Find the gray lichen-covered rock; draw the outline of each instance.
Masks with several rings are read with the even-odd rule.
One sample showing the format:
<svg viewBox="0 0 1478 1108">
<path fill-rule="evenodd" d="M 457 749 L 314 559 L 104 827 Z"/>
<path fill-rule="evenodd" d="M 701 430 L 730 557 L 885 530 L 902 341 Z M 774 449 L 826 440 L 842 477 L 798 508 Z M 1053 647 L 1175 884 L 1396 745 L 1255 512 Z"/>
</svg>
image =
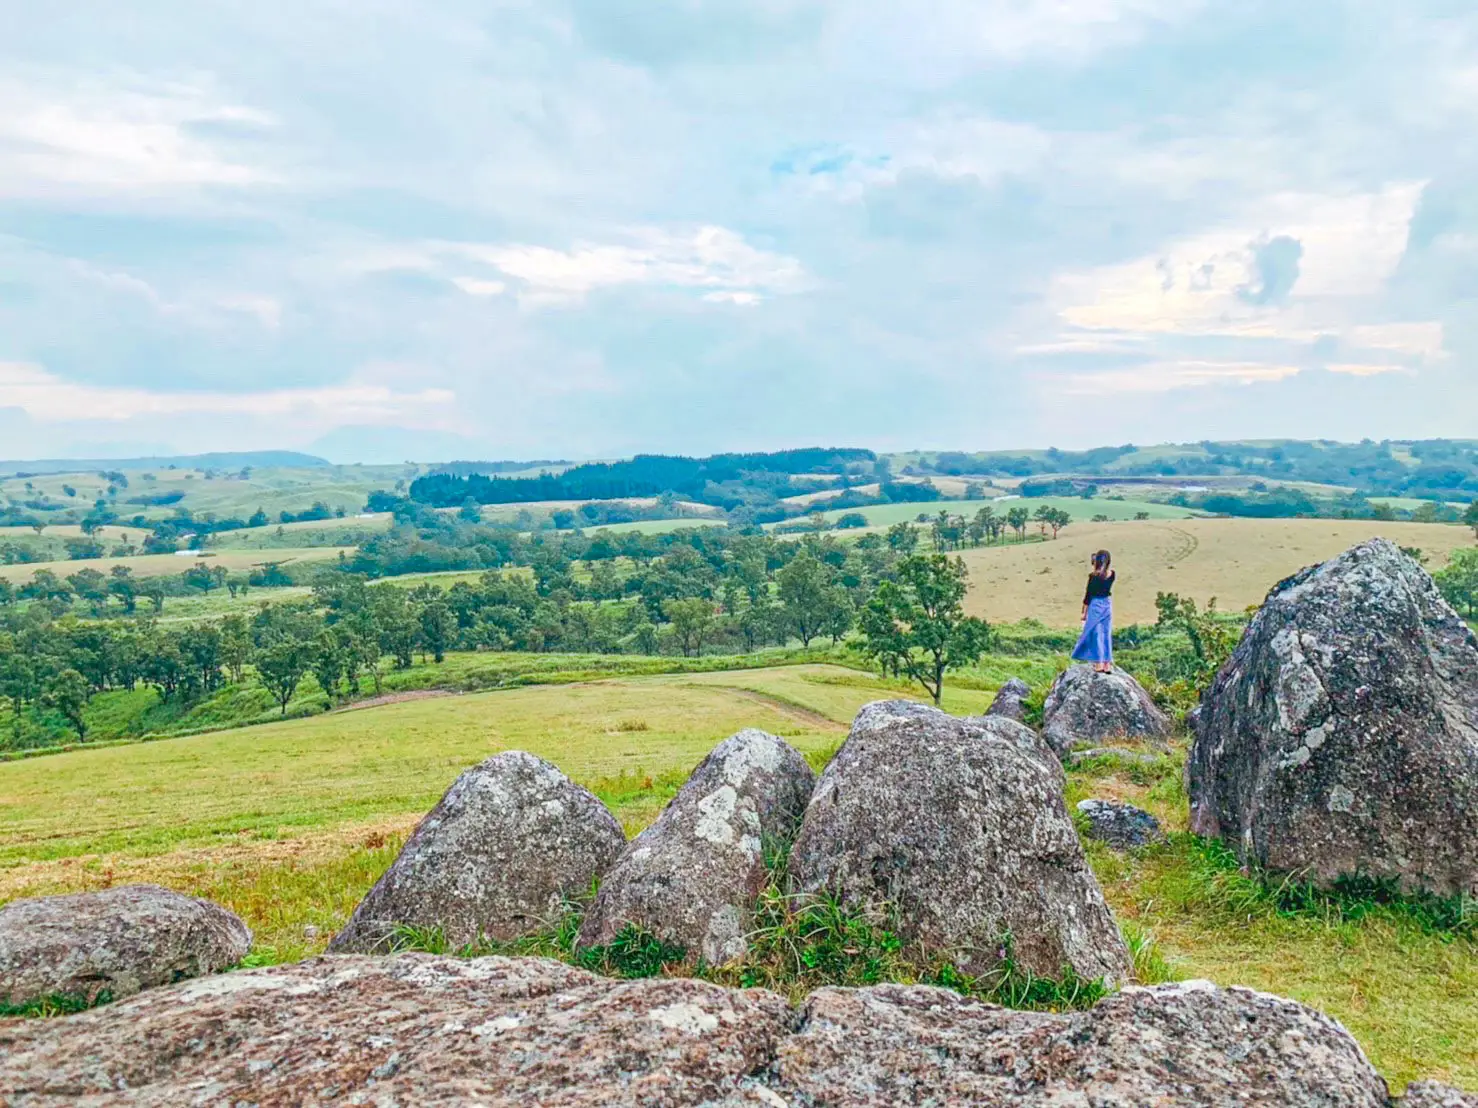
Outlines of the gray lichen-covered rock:
<svg viewBox="0 0 1478 1108">
<path fill-rule="evenodd" d="M 1073 666 L 1060 675 L 1051 687 L 1044 705 L 1043 734 L 1053 749 L 1062 754 L 1081 744 L 1100 744 L 1109 739 L 1132 738 L 1166 739 L 1171 732 L 1171 722 L 1130 674 L 1117 668 L 1108 673 L 1096 673 L 1091 666 Z"/>
<path fill-rule="evenodd" d="M 585 894 L 626 845 L 620 824 L 594 795 L 573 783 L 554 766 L 525 752 L 509 751 L 490 758 L 462 774 L 412 834 L 397 858 L 367 895 L 329 947 L 332 952 L 383 952 L 391 947 L 398 926 L 440 930 L 451 947 L 462 947 L 485 938 L 507 941 L 555 922 L 566 900 Z"/>
<path fill-rule="evenodd" d="M 745 954 L 754 905 L 767 880 L 765 849 L 782 847 L 793 838 L 816 779 L 805 758 L 779 738 L 757 730 L 745 730 L 720 743 L 696 769 L 656 822 L 630 843 L 604 879 L 578 937 L 582 946 L 607 944 L 630 923 L 712 965 L 721 965 Z"/>
<path fill-rule="evenodd" d="M 1408 891 L 1425 890 L 1439 895 L 1478 894 L 1478 642 L 1419 565 L 1387 540 L 1377 538 L 1276 585 L 1203 700 L 1203 710 L 1187 767 L 1193 831 L 1226 840 L 1245 862 L 1327 884 L 1346 874 L 1393 881 Z"/>
<path fill-rule="evenodd" d="M 1478 1108 L 1478 1093 L 1467 1093 L 1451 1087 L 1432 1082 L 1416 1082 L 1408 1086 L 1403 1097 L 1396 1102 L 1399 1108 Z"/>
<path fill-rule="evenodd" d="M 1020 1105 L 1024 1108 L 1271 1105 L 1305 1108 L 1388 1108 L 1385 1086 L 1343 1027 L 1307 1008 L 1263 994 L 1196 983 L 1123 991 L 1088 1011 L 1059 1014 L 1013 1011 L 920 985 L 818 990 L 797 1011 L 772 992 L 731 990 L 692 979 L 612 981 L 548 960 L 402 955 L 386 957 L 336 956 L 188 982 L 62 1020 L 0 1021 L 0 1100 L 14 1107 L 361 1104 L 390 1106 L 537 1105 L 555 1108 L 746 1106 Z M 1464 1101 L 1420 1100 L 1417 1086 L 1405 1108 L 1459 1105 Z"/>
<path fill-rule="evenodd" d="M 105 992 L 116 999 L 147 989 L 218 971 L 240 961 L 251 950 L 252 934 L 240 917 L 215 904 L 152 885 L 130 885 L 87 893 L 16 900 L 0 908 L 0 1003 L 19 1006 L 49 996 L 84 997 L 93 1001 Z"/>
<path fill-rule="evenodd" d="M 730 990 L 691 979 L 612 982 L 552 961 L 403 954 L 388 957 L 334 956 L 196 981 L 61 1020 L 0 1022 L 0 1101 L 18 1108 L 70 1105 L 246 1105 L 362 1104 L 392 1106 L 541 1105 L 698 1105 L 740 1088 L 746 1076 L 769 1063 L 793 1016 L 787 1001 L 767 992 Z"/>
<path fill-rule="evenodd" d="M 999 690 L 985 714 L 989 716 L 1006 718 L 1018 722 L 1024 722 L 1024 702 L 1031 692 L 1030 686 L 1020 678 L 1010 678 Z"/>
<path fill-rule="evenodd" d="M 1165 840 L 1159 823 L 1151 813 L 1126 803 L 1090 798 L 1077 803 L 1077 811 L 1086 820 L 1088 837 L 1105 843 L 1111 847 L 1121 850 L 1133 849 Z"/>
<path fill-rule="evenodd" d="M 1387 1088 L 1350 1035 L 1336 1022 L 1296 1003 L 1238 988 L 1222 989 L 1201 982 L 1124 990 L 1086 1011 L 1058 1015 L 1014 1011 L 973 1001 L 941 989 L 890 985 L 858 990 L 822 989 L 808 998 L 801 1029 L 781 1045 L 774 1088 L 792 1104 L 842 1105 L 959 1104 L 1047 1106 L 1256 1105 L 1320 1108 L 1386 1108 Z"/>
<path fill-rule="evenodd" d="M 995 716 L 963 721 L 919 704 L 896 701 L 868 705 L 858 714 L 846 742 L 823 773 L 808 806 L 789 861 L 793 889 L 798 895 L 830 894 L 889 923 L 919 954 L 944 953 L 969 972 L 984 972 L 998 966 L 1004 934 L 1012 935 L 1016 963 L 1040 976 L 1059 977 L 1068 966 L 1081 978 L 1124 981 L 1130 972 L 1127 950 L 1084 854 L 1063 800 L 1064 774 L 1060 763 L 1030 729 Z"/>
</svg>

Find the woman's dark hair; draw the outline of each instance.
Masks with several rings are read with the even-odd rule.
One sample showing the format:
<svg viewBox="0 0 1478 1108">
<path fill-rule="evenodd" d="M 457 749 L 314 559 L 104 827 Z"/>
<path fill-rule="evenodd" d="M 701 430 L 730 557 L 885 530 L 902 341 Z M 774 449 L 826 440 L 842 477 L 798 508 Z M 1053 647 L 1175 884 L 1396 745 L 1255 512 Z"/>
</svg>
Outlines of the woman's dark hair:
<svg viewBox="0 0 1478 1108">
<path fill-rule="evenodd" d="M 1100 550 L 1093 555 L 1092 560 L 1095 575 L 1102 577 L 1107 576 L 1110 569 L 1111 561 L 1111 554 L 1106 550 Z"/>
</svg>

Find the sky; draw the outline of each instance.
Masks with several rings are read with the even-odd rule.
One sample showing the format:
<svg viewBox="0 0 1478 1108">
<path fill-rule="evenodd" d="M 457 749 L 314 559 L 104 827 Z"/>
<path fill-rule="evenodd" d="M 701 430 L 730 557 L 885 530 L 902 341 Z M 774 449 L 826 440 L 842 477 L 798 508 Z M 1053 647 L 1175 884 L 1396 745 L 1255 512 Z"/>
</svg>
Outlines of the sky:
<svg viewBox="0 0 1478 1108">
<path fill-rule="evenodd" d="M 0 458 L 293 448 L 344 461 L 610 457 L 642 451 L 702 453 L 818 445 L 979 450 L 1261 437 L 1404 438 L 1478 435 L 1478 8 L 1468 0 L 1241 0 L 307 0 L 180 4 L 172 0 L 0 1 Z"/>
</svg>

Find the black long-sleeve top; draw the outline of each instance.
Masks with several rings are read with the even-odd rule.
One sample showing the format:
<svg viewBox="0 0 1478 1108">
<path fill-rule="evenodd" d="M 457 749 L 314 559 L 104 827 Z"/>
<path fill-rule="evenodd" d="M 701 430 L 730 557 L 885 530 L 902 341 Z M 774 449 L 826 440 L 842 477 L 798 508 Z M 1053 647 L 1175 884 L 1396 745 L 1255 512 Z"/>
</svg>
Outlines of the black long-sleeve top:
<svg viewBox="0 0 1478 1108">
<path fill-rule="evenodd" d="M 1083 603 L 1086 605 L 1095 599 L 1110 597 L 1116 574 L 1111 572 L 1106 575 L 1090 574 L 1088 580 Z"/>
</svg>

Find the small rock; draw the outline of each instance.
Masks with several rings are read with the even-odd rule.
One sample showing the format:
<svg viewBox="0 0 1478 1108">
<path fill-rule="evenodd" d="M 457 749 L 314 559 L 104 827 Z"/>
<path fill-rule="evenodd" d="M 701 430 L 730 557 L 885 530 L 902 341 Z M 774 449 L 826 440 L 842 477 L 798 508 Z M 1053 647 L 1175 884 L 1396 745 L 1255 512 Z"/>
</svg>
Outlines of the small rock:
<svg viewBox="0 0 1478 1108">
<path fill-rule="evenodd" d="M 594 795 L 572 782 L 554 766 L 525 752 L 509 751 L 490 758 L 462 774 L 413 833 L 394 862 L 358 906 L 346 926 L 329 945 L 329 952 L 383 952 L 391 948 L 398 926 L 440 930 L 451 948 L 460 948 L 483 939 L 510 940 L 556 923 L 565 901 L 586 894 L 626 845 L 620 824 Z"/>
<path fill-rule="evenodd" d="M 1391 882 L 1407 892 L 1478 896 L 1478 639 L 1447 603 L 1423 568 L 1388 540 L 1374 539 L 1276 585 L 1203 699 L 1203 710 L 1187 764 L 1192 831 L 1227 842 L 1244 863 L 1328 886 L 1347 874 Z"/>
<path fill-rule="evenodd" d="M 1085 817 L 1088 823 L 1087 834 L 1090 838 L 1104 842 L 1115 849 L 1128 850 L 1163 841 L 1165 837 L 1159 823 L 1152 814 L 1130 804 L 1098 799 L 1084 799 L 1077 804 L 1077 811 Z"/>
<path fill-rule="evenodd" d="M 1031 690 L 1029 685 L 1020 678 L 1011 678 L 1002 686 L 985 714 L 991 716 L 1006 718 L 1021 723 L 1024 719 L 1024 700 L 1030 696 Z"/>
<path fill-rule="evenodd" d="M 656 822 L 629 844 L 605 878 L 580 930 L 581 946 L 608 944 L 630 923 L 712 965 L 722 965 L 745 954 L 755 901 L 767 882 L 765 847 L 780 848 L 792 840 L 816 779 L 804 757 L 779 738 L 757 730 L 746 730 L 724 741 L 699 765 Z"/>
<path fill-rule="evenodd" d="M 1059 676 L 1049 691 L 1044 707 L 1043 736 L 1060 756 L 1081 744 L 1101 744 L 1110 739 L 1141 738 L 1164 740 L 1171 732 L 1171 722 L 1130 674 L 1117 668 L 1108 673 L 1098 673 L 1089 665 L 1071 667 Z"/>
<path fill-rule="evenodd" d="M 18 1006 L 50 996 L 84 997 L 93 1002 L 104 992 L 118 999 L 155 987 L 221 970 L 240 961 L 251 950 L 252 934 L 240 917 L 215 904 L 152 885 L 129 885 L 88 893 L 14 900 L 0 909 L 0 1002 Z"/>
<path fill-rule="evenodd" d="M 789 861 L 792 886 L 797 894 L 830 894 L 896 928 L 917 955 L 948 955 L 969 973 L 997 969 L 1005 933 L 1013 936 L 1015 962 L 1037 975 L 1058 978 L 1068 966 L 1081 978 L 1124 981 L 1130 972 L 1127 950 L 1090 868 L 1063 800 L 1064 773 L 1059 761 L 1031 729 L 997 716 L 964 721 L 923 705 L 897 701 L 867 705 L 858 715 L 846 742 L 823 773 L 808 806 Z"/>
</svg>

